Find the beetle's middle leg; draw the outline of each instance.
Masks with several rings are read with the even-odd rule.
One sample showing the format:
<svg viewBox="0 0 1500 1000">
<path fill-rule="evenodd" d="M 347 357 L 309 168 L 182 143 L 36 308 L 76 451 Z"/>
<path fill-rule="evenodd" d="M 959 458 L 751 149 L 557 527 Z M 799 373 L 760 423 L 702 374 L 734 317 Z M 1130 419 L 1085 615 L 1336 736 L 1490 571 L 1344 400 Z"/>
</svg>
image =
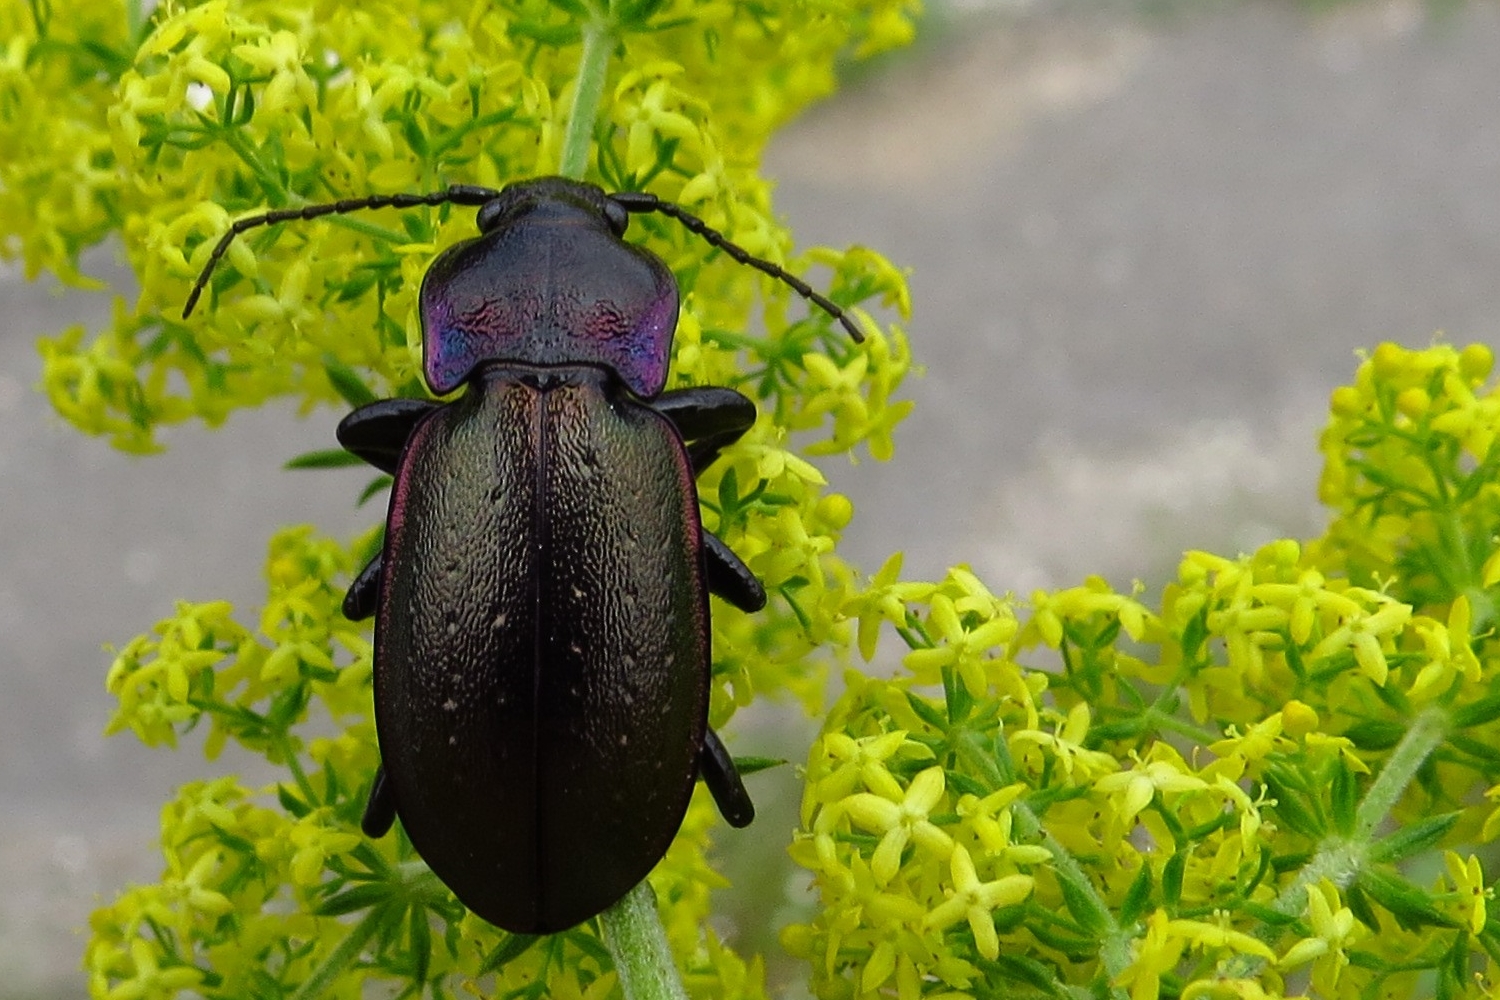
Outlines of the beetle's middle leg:
<svg viewBox="0 0 1500 1000">
<path fill-rule="evenodd" d="M 375 402 L 359 408 L 347 415 L 338 426 L 335 436 L 345 449 L 384 472 L 394 475 L 407 440 L 421 419 L 441 405 L 434 402 L 404 398 L 394 398 Z M 382 566 L 381 556 L 377 554 L 363 569 L 349 588 L 343 603 L 343 613 L 351 622 L 371 617 L 375 611 Z"/>
</svg>

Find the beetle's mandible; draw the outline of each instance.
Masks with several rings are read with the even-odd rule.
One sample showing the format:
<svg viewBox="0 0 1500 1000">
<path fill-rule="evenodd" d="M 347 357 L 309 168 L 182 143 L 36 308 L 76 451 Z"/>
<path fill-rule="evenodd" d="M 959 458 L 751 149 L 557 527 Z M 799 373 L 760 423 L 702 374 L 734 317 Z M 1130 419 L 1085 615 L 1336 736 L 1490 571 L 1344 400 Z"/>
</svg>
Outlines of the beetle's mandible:
<svg viewBox="0 0 1500 1000">
<path fill-rule="evenodd" d="M 426 195 L 383 195 L 265 213 L 236 221 L 216 246 L 183 311 L 189 314 L 233 237 L 255 226 L 369 209 L 453 203 L 478 207 L 479 236 L 445 250 L 426 272 L 420 294 L 424 379 L 434 396 L 467 388 L 449 404 L 397 397 L 349 413 L 336 432 L 344 448 L 394 477 L 383 551 L 357 576 L 343 603 L 349 619 L 375 617 L 374 698 L 381 761 L 362 824 L 367 834 L 381 837 L 399 817 L 414 846 L 437 876 L 478 916 L 509 931 L 546 934 L 595 917 L 640 882 L 662 857 L 679 827 L 699 775 L 731 825 L 748 825 L 754 810 L 732 760 L 707 723 L 710 668 L 709 593 L 751 612 L 765 606 L 765 590 L 743 562 L 700 523 L 695 477 L 755 422 L 755 404 L 737 391 L 712 386 L 664 392 L 678 308 L 676 279 L 658 257 L 623 240 L 630 212 L 666 213 L 736 260 L 785 282 L 839 320 L 857 341 L 861 331 L 838 306 L 774 264 L 754 257 L 679 207 L 644 193 L 608 194 L 593 184 L 543 177 L 493 189 L 460 185 Z"/>
</svg>

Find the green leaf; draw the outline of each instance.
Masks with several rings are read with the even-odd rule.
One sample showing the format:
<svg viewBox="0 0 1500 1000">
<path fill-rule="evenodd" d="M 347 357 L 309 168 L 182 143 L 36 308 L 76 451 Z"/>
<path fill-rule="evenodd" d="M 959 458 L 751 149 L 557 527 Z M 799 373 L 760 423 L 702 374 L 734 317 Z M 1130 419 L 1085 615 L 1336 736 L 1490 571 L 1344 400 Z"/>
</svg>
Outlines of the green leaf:
<svg viewBox="0 0 1500 1000">
<path fill-rule="evenodd" d="M 291 815 L 297 818 L 301 818 L 307 815 L 311 810 L 309 806 L 298 797 L 289 785 L 280 782 L 277 786 L 278 799 L 285 810 Z"/>
<path fill-rule="evenodd" d="M 324 358 L 324 369 L 331 385 L 340 396 L 353 407 L 358 408 L 377 401 L 378 397 L 351 368 L 330 355 Z"/>
<path fill-rule="evenodd" d="M 1083 930 L 1097 938 L 1104 938 L 1111 930 L 1108 912 L 1102 912 L 1095 899 L 1091 897 L 1087 890 L 1069 878 L 1060 875 L 1057 879 L 1057 883 L 1062 892 L 1066 906 Z M 1147 866 L 1143 864 L 1142 871 L 1147 870 Z"/>
<path fill-rule="evenodd" d="M 1369 856 L 1372 861 L 1396 863 L 1435 846 L 1455 825 L 1461 813 L 1452 812 L 1419 821 L 1399 829 L 1394 833 L 1380 840 L 1371 846 Z"/>
<path fill-rule="evenodd" d="M 1332 806 L 1334 826 L 1339 833 L 1347 835 L 1354 831 L 1359 802 L 1357 781 L 1352 769 L 1341 760 L 1336 766 L 1331 789 Z"/>
<path fill-rule="evenodd" d="M 519 957 L 540 939 L 540 935 L 507 933 L 501 942 L 484 960 L 478 973 L 482 976 L 492 972 Z"/>
<path fill-rule="evenodd" d="M 747 776 L 765 770 L 787 765 L 788 761 L 782 759 L 757 756 L 733 756 L 733 764 L 741 776 Z"/>
<path fill-rule="evenodd" d="M 365 909 L 389 900 L 393 893 L 392 885 L 381 882 L 361 884 L 324 900 L 315 907 L 315 912 L 320 915 L 337 916 Z"/>
<path fill-rule="evenodd" d="M 1186 863 L 1191 850 L 1187 845 L 1181 845 L 1178 850 L 1167 862 L 1163 868 L 1162 877 L 1162 894 L 1164 902 L 1171 907 L 1175 907 L 1180 902 Z"/>
<path fill-rule="evenodd" d="M 1414 930 L 1427 926 L 1456 927 L 1458 923 L 1432 905 L 1429 892 L 1389 870 L 1364 869 L 1360 873 L 1356 882 L 1373 899 L 1388 910 L 1405 929 Z"/>
<path fill-rule="evenodd" d="M 408 914 L 408 922 L 410 946 L 414 967 L 411 975 L 418 985 L 426 982 L 431 955 L 430 931 L 427 912 L 425 907 L 415 905 L 410 907 Z"/>
<path fill-rule="evenodd" d="M 1136 877 L 1133 881 L 1121 905 L 1119 924 L 1126 926 L 1132 924 L 1141 918 L 1149 904 L 1154 883 L 1149 863 L 1143 861 Z"/>
<path fill-rule="evenodd" d="M 1270 796 L 1277 801 L 1273 811 L 1281 823 L 1298 833 L 1310 838 L 1321 838 L 1326 832 L 1322 821 L 1308 810 L 1301 794 L 1286 785 L 1282 780 L 1283 776 L 1268 770 L 1264 777 Z"/>
<path fill-rule="evenodd" d="M 1452 714 L 1452 721 L 1455 728 L 1461 729 L 1490 722 L 1500 717 L 1500 695 L 1491 695 L 1454 710 Z"/>
<path fill-rule="evenodd" d="M 1357 748 L 1365 750 L 1385 750 L 1395 746 L 1405 734 L 1407 728 L 1399 723 L 1383 720 L 1368 720 L 1350 727 L 1344 734 Z"/>
<path fill-rule="evenodd" d="M 947 731 L 948 721 L 941 711 L 927 699 L 917 694 L 907 691 L 906 698 L 908 704 L 916 715 L 939 732 Z"/>
<path fill-rule="evenodd" d="M 992 964 L 1007 978 L 1027 985 L 1049 997 L 1064 997 L 1069 994 L 1061 988 L 1051 967 L 1029 957 L 1001 954 Z"/>
<path fill-rule="evenodd" d="M 1372 930 L 1377 930 L 1381 927 L 1379 919 L 1372 906 L 1370 898 L 1357 884 L 1351 884 L 1343 893 L 1345 904 L 1359 921 Z"/>
<path fill-rule="evenodd" d="M 287 461 L 282 468 L 289 469 L 320 469 L 350 467 L 364 465 L 364 460 L 353 454 L 342 449 L 328 449 L 305 452 Z"/>
<path fill-rule="evenodd" d="M 356 502 L 356 507 L 362 506 L 375 496 L 389 487 L 393 481 L 392 477 L 388 475 L 381 475 L 372 480 L 361 492 Z"/>
</svg>

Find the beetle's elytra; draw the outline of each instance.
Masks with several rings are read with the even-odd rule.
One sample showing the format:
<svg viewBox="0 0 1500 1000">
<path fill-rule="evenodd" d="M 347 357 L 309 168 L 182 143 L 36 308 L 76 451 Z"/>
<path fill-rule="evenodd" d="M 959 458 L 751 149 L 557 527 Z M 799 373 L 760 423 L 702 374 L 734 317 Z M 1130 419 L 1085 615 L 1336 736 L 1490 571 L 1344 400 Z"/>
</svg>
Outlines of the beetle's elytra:
<svg viewBox="0 0 1500 1000">
<path fill-rule="evenodd" d="M 707 724 L 710 659 L 709 592 L 751 612 L 765 605 L 765 591 L 741 560 L 700 524 L 695 478 L 756 419 L 754 403 L 733 389 L 706 387 L 663 392 L 678 311 L 676 279 L 657 256 L 622 241 L 630 212 L 663 211 L 739 261 L 785 281 L 860 334 L 837 306 L 773 264 L 753 257 L 683 210 L 646 194 L 608 194 L 593 185 L 547 177 L 493 189 L 457 186 L 429 195 L 376 196 L 238 220 L 217 245 L 183 312 L 190 312 L 233 236 L 254 226 L 371 208 L 455 203 L 478 206 L 479 236 L 444 251 L 429 268 L 420 293 L 425 379 L 434 396 L 466 387 L 453 403 L 391 398 L 355 410 L 337 428 L 342 446 L 394 477 L 383 552 L 353 581 L 343 606 L 351 620 L 375 616 L 375 714 L 382 761 L 362 824 L 370 836 L 384 835 L 397 817 L 431 870 L 476 914 L 509 931 L 540 934 L 569 928 L 605 910 L 647 875 L 673 839 L 700 774 L 731 825 L 749 824 L 754 810 L 731 759 Z"/>
</svg>

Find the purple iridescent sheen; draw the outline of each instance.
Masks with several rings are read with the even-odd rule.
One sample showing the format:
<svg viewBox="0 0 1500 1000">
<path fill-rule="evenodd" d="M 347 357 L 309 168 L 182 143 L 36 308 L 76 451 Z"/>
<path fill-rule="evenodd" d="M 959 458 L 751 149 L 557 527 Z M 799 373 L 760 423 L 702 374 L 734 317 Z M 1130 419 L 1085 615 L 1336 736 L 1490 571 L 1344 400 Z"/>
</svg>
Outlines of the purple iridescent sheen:
<svg viewBox="0 0 1500 1000">
<path fill-rule="evenodd" d="M 678 309 L 676 281 L 664 264 L 650 252 L 622 241 L 611 231 L 602 213 L 560 198 L 535 198 L 508 208 L 500 224 L 477 239 L 451 247 L 434 262 L 423 282 L 420 309 L 424 332 L 424 373 L 431 391 L 442 395 L 455 390 L 484 362 L 554 365 L 594 364 L 612 370 L 639 398 L 652 399 L 664 388 Z"/>
</svg>

